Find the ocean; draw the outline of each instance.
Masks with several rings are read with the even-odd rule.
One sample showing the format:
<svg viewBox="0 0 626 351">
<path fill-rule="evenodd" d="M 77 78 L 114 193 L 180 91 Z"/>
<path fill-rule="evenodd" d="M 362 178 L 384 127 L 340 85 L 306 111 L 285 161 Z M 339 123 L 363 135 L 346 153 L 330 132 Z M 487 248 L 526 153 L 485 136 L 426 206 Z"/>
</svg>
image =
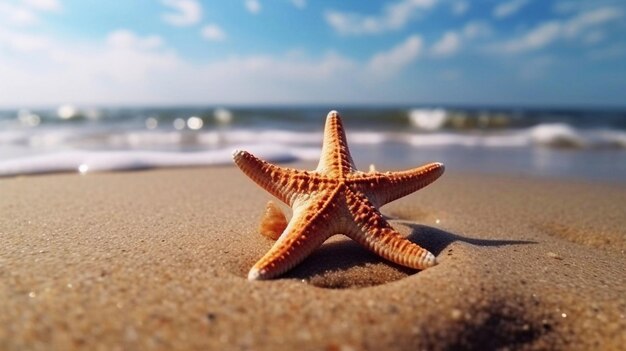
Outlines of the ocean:
<svg viewBox="0 0 626 351">
<path fill-rule="evenodd" d="M 71 172 L 85 173 L 168 167 L 198 166 L 232 164 L 231 154 L 234 149 L 245 149 L 267 160 L 286 164 L 298 161 L 316 161 L 319 155 L 325 116 L 332 109 L 337 109 L 342 116 L 351 150 L 358 168 L 365 170 L 373 163 L 380 170 L 406 169 L 432 161 L 444 162 L 448 171 L 567 178 L 596 181 L 626 182 L 626 109 L 475 108 L 426 106 L 382 107 L 351 107 L 331 106 L 309 107 L 251 107 L 81 108 L 64 104 L 54 109 L 0 110 L 0 177 L 40 173 Z"/>
</svg>

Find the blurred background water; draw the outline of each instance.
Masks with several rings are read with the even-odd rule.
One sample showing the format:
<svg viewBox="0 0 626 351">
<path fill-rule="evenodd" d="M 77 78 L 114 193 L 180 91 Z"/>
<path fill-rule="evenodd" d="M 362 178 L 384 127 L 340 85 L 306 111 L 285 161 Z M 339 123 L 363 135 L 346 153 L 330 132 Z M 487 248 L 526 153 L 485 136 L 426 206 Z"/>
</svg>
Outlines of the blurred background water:
<svg viewBox="0 0 626 351">
<path fill-rule="evenodd" d="M 91 171 L 139 169 L 157 167 L 229 164 L 232 150 L 244 148 L 273 161 L 314 161 L 319 157 L 324 119 L 330 108 L 318 107 L 231 107 L 124 108 L 79 108 L 69 105 L 62 105 L 55 109 L 25 110 L 6 110 L 0 112 L 0 175 L 8 175 L 62 171 L 85 172 Z M 626 180 L 626 110 L 566 109 L 399 107 L 339 107 L 347 129 L 349 143 L 358 167 L 365 169 L 372 163 L 381 169 L 395 169 L 416 166 L 427 161 L 442 161 L 452 170 L 478 172 L 580 178 L 617 181 Z"/>
<path fill-rule="evenodd" d="M 458 171 L 560 177 L 607 181 L 625 181 L 626 173 L 626 2 L 613 0 L 514 0 L 492 1 L 446 0 L 407 0 L 318 2 L 305 0 L 246 0 L 213 2 L 206 0 L 85 1 L 81 0 L 1 0 L 0 5 L 0 176 L 53 172 L 89 172 L 163 167 L 231 164 L 231 150 L 242 147 L 274 162 L 315 161 L 319 155 L 325 114 L 335 108 L 343 114 L 354 158 L 362 169 L 373 163 L 381 169 L 409 168 L 428 161 L 444 161 L 450 171 Z"/>
</svg>

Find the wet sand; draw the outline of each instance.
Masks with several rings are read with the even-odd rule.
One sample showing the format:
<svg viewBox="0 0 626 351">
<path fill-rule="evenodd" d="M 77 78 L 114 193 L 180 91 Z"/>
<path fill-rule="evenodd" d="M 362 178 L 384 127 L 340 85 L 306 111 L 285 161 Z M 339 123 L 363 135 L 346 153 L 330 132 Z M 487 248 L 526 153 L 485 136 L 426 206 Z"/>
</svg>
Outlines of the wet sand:
<svg viewBox="0 0 626 351">
<path fill-rule="evenodd" d="M 250 282 L 245 278 L 251 266 L 273 243 L 256 232 L 268 195 L 232 166 L 80 175 L 72 174 L 0 178 L 0 350 L 174 350 L 263 350 L 267 349 L 332 350 L 556 349 L 561 350 L 618 349 L 626 344 L 626 186 L 564 181 L 448 173 L 429 187 L 386 206 L 381 210 L 400 232 L 437 255 L 440 264 L 420 273 L 386 262 L 342 236 L 336 236 L 286 276 L 272 281 Z"/>
</svg>

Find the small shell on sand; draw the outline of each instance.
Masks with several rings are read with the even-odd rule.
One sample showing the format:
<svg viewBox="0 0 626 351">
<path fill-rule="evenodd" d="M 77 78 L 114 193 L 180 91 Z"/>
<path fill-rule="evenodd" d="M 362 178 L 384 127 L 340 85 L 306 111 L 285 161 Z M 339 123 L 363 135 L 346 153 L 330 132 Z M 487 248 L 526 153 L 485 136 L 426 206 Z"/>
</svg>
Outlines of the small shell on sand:
<svg viewBox="0 0 626 351">
<path fill-rule="evenodd" d="M 552 252 L 548 252 L 547 255 L 548 257 L 559 260 L 563 260 L 563 259 L 559 254 Z"/>
<path fill-rule="evenodd" d="M 277 240 L 288 224 L 285 216 L 280 209 L 277 204 L 272 201 L 268 201 L 262 218 L 259 227 L 259 232 L 263 235 L 273 240 Z"/>
</svg>

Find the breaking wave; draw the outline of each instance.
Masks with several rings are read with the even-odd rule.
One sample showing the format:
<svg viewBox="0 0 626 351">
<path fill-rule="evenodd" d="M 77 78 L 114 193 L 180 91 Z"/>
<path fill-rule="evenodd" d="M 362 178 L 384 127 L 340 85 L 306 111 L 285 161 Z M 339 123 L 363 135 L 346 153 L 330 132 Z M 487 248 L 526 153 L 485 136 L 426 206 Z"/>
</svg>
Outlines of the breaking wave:
<svg viewBox="0 0 626 351">
<path fill-rule="evenodd" d="M 147 168 L 227 164 L 231 163 L 230 151 L 238 148 L 252 151 L 271 161 L 317 160 L 321 146 L 323 118 L 327 110 L 320 108 L 241 108 L 79 109 L 65 104 L 55 110 L 36 110 L 0 111 L 0 176 L 67 171 L 104 171 Z M 395 108 L 341 109 L 350 145 L 371 151 L 384 148 L 388 152 L 398 145 L 406 149 L 481 148 L 487 150 L 519 148 L 529 150 L 535 148 L 585 150 L 613 149 L 626 151 L 626 111 L 503 110 L 424 108 L 403 109 Z"/>
</svg>

